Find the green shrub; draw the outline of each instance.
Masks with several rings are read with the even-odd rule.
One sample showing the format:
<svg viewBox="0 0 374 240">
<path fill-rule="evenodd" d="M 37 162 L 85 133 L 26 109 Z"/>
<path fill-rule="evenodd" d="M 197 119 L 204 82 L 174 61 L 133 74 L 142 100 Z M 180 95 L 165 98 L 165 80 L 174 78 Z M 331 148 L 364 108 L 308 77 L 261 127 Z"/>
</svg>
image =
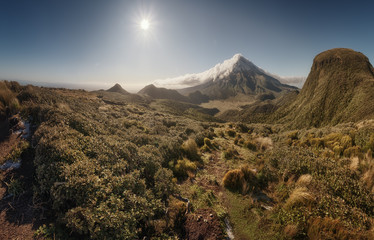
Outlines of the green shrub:
<svg viewBox="0 0 374 240">
<path fill-rule="evenodd" d="M 185 159 L 179 160 L 178 159 L 177 163 L 174 168 L 174 174 L 177 178 L 181 179 L 184 179 L 188 177 L 189 176 L 193 175 L 197 168 L 196 164 L 187 159 L 183 158 Z"/>
<path fill-rule="evenodd" d="M 8 183 L 6 183 L 7 187 L 8 193 L 16 197 L 20 195 L 26 191 L 25 187 L 23 183 L 20 179 L 16 179 L 12 177 Z"/>
</svg>

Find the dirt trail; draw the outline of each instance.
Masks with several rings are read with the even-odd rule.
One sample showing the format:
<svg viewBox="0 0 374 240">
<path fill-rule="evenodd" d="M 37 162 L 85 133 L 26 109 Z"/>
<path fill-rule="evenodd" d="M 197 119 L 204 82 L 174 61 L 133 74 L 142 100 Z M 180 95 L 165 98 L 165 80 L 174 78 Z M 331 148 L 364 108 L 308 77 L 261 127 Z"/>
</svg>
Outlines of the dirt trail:
<svg viewBox="0 0 374 240">
<path fill-rule="evenodd" d="M 22 163 L 20 168 L 16 169 L 0 170 L 0 239 L 35 239 L 34 236 L 35 231 L 41 226 L 42 222 L 37 215 L 35 209 L 33 202 L 33 193 L 32 189 L 34 177 L 33 155 L 33 151 L 28 151 L 24 154 L 22 154 Z M 22 139 L 16 134 L 12 134 L 0 142 L 0 154 L 6 156 L 18 143 Z M 9 193 L 9 186 L 13 183 L 13 188 L 19 189 L 19 195 L 15 196 Z"/>
</svg>

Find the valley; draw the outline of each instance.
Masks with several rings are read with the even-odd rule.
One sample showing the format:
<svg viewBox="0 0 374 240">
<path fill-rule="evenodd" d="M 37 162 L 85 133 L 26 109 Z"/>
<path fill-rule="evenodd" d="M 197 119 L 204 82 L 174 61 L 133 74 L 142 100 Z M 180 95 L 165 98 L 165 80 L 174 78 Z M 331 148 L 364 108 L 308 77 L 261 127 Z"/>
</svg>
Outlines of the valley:
<svg viewBox="0 0 374 240">
<path fill-rule="evenodd" d="M 134 95 L 118 84 L 107 90 L 90 91 L 26 86 L 7 81 L 0 82 L 0 113 L 2 137 L 0 166 L 9 161 L 21 161 L 21 169 L 1 169 L 1 227 L 3 239 L 205 239 L 374 239 L 374 69 L 364 55 L 349 49 L 331 49 L 316 56 L 305 84 L 301 90 L 282 83 L 239 54 L 219 66 L 228 66 L 214 78 L 191 88 L 172 90 L 150 84 Z M 30 123 L 32 136 L 26 139 L 18 138 L 12 128 L 11 120 L 14 115 Z M 24 210 L 27 214 L 26 221 L 19 216 Z"/>
</svg>

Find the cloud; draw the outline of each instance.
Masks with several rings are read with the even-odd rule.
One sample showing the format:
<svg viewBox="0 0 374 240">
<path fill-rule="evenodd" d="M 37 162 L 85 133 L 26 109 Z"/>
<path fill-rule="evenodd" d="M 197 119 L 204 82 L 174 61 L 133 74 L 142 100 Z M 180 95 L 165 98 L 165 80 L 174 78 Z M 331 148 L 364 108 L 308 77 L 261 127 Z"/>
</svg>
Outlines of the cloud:
<svg viewBox="0 0 374 240">
<path fill-rule="evenodd" d="M 245 58 L 240 54 L 236 54 L 231 58 L 227 60 L 226 59 L 223 63 L 219 63 L 212 68 L 206 71 L 199 73 L 194 73 L 176 77 L 163 79 L 158 79 L 153 82 L 154 86 L 175 89 L 185 88 L 195 86 L 209 81 L 213 81 L 225 78 L 232 72 L 235 70 L 243 71 L 241 70 L 248 70 L 256 68 L 266 74 L 277 79 L 283 83 L 287 84 L 301 88 L 305 81 L 306 77 L 300 77 L 296 76 L 286 77 L 279 76 L 268 72 L 256 66 L 252 62 Z"/>
<path fill-rule="evenodd" d="M 214 80 L 222 79 L 228 76 L 233 70 L 236 64 L 243 56 L 240 54 L 235 54 L 231 59 L 226 60 L 222 63 L 217 64 L 212 68 L 206 71 L 199 73 L 194 73 L 172 78 L 154 80 L 153 85 L 172 88 L 182 88 L 194 86 L 204 83 L 211 80 L 216 81 Z"/>
<path fill-rule="evenodd" d="M 293 86 L 300 88 L 302 88 L 303 84 L 305 83 L 306 77 L 302 76 L 280 76 L 269 72 L 260 68 L 259 68 L 262 72 L 280 81 L 281 83 Z"/>
<path fill-rule="evenodd" d="M 302 88 L 303 84 L 304 85 L 306 78 L 307 77 L 299 76 L 289 76 L 285 77 L 280 76 L 279 75 L 277 79 L 281 82 L 285 84 L 291 85 L 300 88 Z"/>
</svg>

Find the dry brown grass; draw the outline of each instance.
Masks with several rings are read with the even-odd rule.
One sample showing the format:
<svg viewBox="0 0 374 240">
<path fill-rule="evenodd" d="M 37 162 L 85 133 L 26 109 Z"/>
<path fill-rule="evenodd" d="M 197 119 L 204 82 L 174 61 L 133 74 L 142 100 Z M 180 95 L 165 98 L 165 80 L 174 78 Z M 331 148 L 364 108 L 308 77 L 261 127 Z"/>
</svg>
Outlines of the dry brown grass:
<svg viewBox="0 0 374 240">
<path fill-rule="evenodd" d="M 364 234 L 359 232 L 351 231 L 344 226 L 342 222 L 337 219 L 325 218 L 318 218 L 320 217 L 309 220 L 308 235 L 309 239 L 313 240 L 328 239 L 333 239 L 348 240 L 369 239 L 369 236 L 365 236 Z"/>
<path fill-rule="evenodd" d="M 313 179 L 313 177 L 309 174 L 303 174 L 305 175 L 301 175 L 298 179 L 296 183 L 297 186 L 302 187 L 308 187 L 311 183 Z"/>
<path fill-rule="evenodd" d="M 260 149 L 266 151 L 264 150 L 272 149 L 273 145 L 273 142 L 271 138 L 267 137 L 260 137 L 253 140 L 258 143 Z"/>
<path fill-rule="evenodd" d="M 344 150 L 343 154 L 345 157 L 349 157 L 360 156 L 362 155 L 361 148 L 358 146 L 352 146 L 354 147 L 350 147 Z"/>
<path fill-rule="evenodd" d="M 240 168 L 241 169 L 236 169 L 228 171 L 225 175 L 223 179 L 223 183 L 224 187 L 233 191 L 237 191 L 243 193 L 241 194 L 245 194 L 251 191 L 254 191 L 257 187 L 257 179 L 254 172 L 251 170 L 249 166 L 245 165 Z"/>
<path fill-rule="evenodd" d="M 5 116 L 11 113 L 13 113 L 19 109 L 19 103 L 16 97 L 15 93 L 12 92 L 7 86 L 4 82 L 0 82 L 0 118 Z"/>
<path fill-rule="evenodd" d="M 182 144 L 182 148 L 187 157 L 191 160 L 196 161 L 200 160 L 199 152 L 198 151 L 198 147 L 194 139 L 190 138 Z"/>
<path fill-rule="evenodd" d="M 306 205 L 308 205 L 314 202 L 315 200 L 315 198 L 312 193 L 310 193 L 308 189 L 305 187 L 299 187 L 295 188 L 286 202 L 284 206 L 286 208 L 291 208 L 295 206 Z"/>
<path fill-rule="evenodd" d="M 351 160 L 351 163 L 349 167 L 352 171 L 356 171 L 358 169 L 359 165 L 360 162 L 358 157 L 353 157 L 349 160 Z"/>
<path fill-rule="evenodd" d="M 244 147 L 248 148 L 250 150 L 255 151 L 257 150 L 257 146 L 256 142 L 255 142 L 251 140 L 248 140 L 244 142 Z"/>
<path fill-rule="evenodd" d="M 368 158 L 366 158 L 366 161 L 365 168 L 368 170 L 363 174 L 362 179 L 362 180 L 370 191 L 373 193 L 374 193 L 374 159 L 371 158 L 371 156 Z"/>
<path fill-rule="evenodd" d="M 289 238 L 293 239 L 298 233 L 298 229 L 297 225 L 289 224 L 291 225 L 287 225 L 284 230 L 284 234 Z"/>
</svg>

